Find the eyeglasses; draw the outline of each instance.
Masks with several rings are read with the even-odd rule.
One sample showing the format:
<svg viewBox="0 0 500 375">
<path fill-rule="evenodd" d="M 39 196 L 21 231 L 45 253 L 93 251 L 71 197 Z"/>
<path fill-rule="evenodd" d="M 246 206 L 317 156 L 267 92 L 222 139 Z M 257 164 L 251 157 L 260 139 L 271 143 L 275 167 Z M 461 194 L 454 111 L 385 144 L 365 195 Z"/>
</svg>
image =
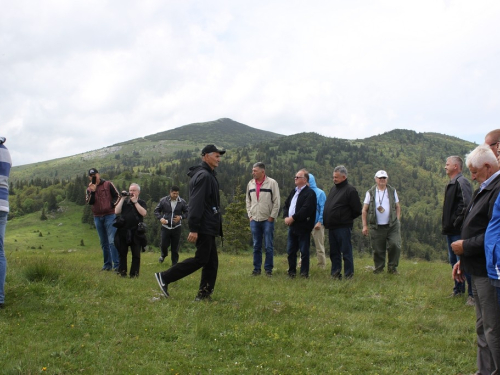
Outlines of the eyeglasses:
<svg viewBox="0 0 500 375">
<path fill-rule="evenodd" d="M 384 179 L 384 180 L 388 178 L 386 177 L 378 177 L 378 179 Z"/>
<path fill-rule="evenodd" d="M 300 178 L 306 178 L 303 176 L 295 176 L 294 179 L 296 180 Z"/>
</svg>

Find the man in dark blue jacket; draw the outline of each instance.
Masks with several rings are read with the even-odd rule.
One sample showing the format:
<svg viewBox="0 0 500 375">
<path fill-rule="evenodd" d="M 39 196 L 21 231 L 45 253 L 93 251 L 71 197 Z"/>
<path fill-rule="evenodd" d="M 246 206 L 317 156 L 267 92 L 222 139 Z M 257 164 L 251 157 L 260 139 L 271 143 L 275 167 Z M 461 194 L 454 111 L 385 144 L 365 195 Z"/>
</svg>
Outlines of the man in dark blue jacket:
<svg viewBox="0 0 500 375">
<path fill-rule="evenodd" d="M 288 272 L 289 277 L 293 279 L 296 275 L 297 261 L 297 253 L 300 249 L 301 257 L 301 262 L 300 275 L 305 278 L 309 277 L 309 263 L 310 234 L 316 223 L 316 208 L 317 202 L 316 193 L 307 184 L 309 180 L 309 174 L 305 169 L 301 169 L 296 173 L 295 180 L 296 189 L 292 190 L 285 203 L 283 214 L 285 224 L 289 226 L 287 249 L 289 267 Z"/>
<path fill-rule="evenodd" d="M 222 219 L 220 211 L 219 185 L 216 176 L 215 169 L 219 164 L 221 156 L 227 151 L 219 149 L 214 145 L 206 145 L 202 151 L 202 163 L 197 166 L 191 167 L 188 173 L 190 180 L 189 187 L 190 197 L 188 206 L 189 214 L 188 223 L 190 231 L 188 241 L 196 244 L 196 252 L 194 258 L 189 258 L 177 264 L 166 271 L 154 275 L 165 297 L 169 297 L 168 285 L 202 268 L 201 280 L 199 290 L 195 300 L 210 300 L 213 292 L 217 276 L 218 266 L 218 258 L 215 238 L 222 235 Z"/>
</svg>

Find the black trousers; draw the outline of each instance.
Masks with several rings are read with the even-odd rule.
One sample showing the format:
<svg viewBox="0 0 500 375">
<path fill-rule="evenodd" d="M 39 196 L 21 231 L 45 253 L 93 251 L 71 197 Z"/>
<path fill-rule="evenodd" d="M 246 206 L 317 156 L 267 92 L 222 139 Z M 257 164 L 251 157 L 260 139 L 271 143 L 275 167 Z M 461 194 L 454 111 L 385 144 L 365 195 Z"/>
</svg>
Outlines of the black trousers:
<svg viewBox="0 0 500 375">
<path fill-rule="evenodd" d="M 130 237 L 127 241 L 127 230 L 118 229 L 115 236 L 115 245 L 117 249 L 119 254 L 120 260 L 118 271 L 121 275 L 127 275 L 127 261 L 128 251 L 129 246 L 132 254 L 132 260 L 129 274 L 131 278 L 139 276 L 140 264 L 140 257 L 142 248 L 138 240 L 134 239 L 135 235 L 135 231 L 128 235 Z"/>
<path fill-rule="evenodd" d="M 161 229 L 161 256 L 165 259 L 168 255 L 168 248 L 171 247 L 171 257 L 172 265 L 177 264 L 179 257 L 179 252 L 181 233 L 181 225 L 173 229 L 168 229 L 162 226 Z"/>
<path fill-rule="evenodd" d="M 196 247 L 197 249 L 194 257 L 186 259 L 165 271 L 161 273 L 163 281 L 168 284 L 176 281 L 187 276 L 201 268 L 202 268 L 200 287 L 199 290 L 211 295 L 214 289 L 216 281 L 218 268 L 218 257 L 215 239 L 215 236 L 200 233 L 196 242 Z"/>
</svg>

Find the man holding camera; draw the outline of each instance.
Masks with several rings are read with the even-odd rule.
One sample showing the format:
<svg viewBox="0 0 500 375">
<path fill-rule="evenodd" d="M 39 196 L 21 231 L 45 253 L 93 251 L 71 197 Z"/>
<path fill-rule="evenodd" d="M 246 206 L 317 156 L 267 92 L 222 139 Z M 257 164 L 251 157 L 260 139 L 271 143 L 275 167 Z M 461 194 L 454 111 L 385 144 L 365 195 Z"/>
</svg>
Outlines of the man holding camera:
<svg viewBox="0 0 500 375">
<path fill-rule="evenodd" d="M 90 182 L 86 191 L 86 203 L 92 206 L 92 210 L 94 218 L 94 223 L 100 239 L 100 244 L 102 248 L 104 260 L 104 264 L 102 270 L 108 271 L 112 269 L 118 272 L 119 262 L 119 257 L 118 252 L 114 244 L 116 229 L 113 225 L 115 218 L 115 206 L 119 199 L 119 193 L 113 183 L 109 181 L 100 178 L 100 174 L 96 168 L 90 168 L 88 174 Z"/>
<path fill-rule="evenodd" d="M 187 219 L 188 209 L 187 202 L 179 196 L 179 186 L 172 186 L 170 190 L 170 195 L 162 198 L 154 210 L 154 214 L 162 225 L 161 232 L 161 255 L 159 259 L 159 263 L 163 263 L 164 258 L 168 256 L 168 249 L 171 245 L 171 256 L 172 266 L 178 262 L 179 256 L 179 249 L 181 233 L 181 227 L 182 219 Z"/>
<path fill-rule="evenodd" d="M 147 213 L 147 206 L 145 200 L 139 199 L 140 191 L 140 187 L 137 183 L 132 183 L 129 188 L 128 194 L 126 191 L 122 192 L 122 197 L 115 207 L 115 213 L 120 215 L 120 220 L 115 224 L 119 227 L 116 232 L 115 240 L 120 258 L 118 273 L 123 277 L 127 277 L 127 262 L 128 248 L 130 247 L 132 255 L 132 260 L 129 274 L 130 278 L 139 277 L 140 261 L 140 256 L 145 233 L 145 228 L 143 222 L 143 218 Z"/>
</svg>

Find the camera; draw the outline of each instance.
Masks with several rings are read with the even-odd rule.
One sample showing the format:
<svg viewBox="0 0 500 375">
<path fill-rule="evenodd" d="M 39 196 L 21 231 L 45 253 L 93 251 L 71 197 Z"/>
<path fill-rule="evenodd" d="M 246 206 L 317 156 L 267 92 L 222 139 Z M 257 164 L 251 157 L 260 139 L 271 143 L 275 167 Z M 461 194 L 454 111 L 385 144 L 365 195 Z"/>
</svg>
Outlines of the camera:
<svg viewBox="0 0 500 375">
<path fill-rule="evenodd" d="M 145 223 L 141 222 L 139 222 L 137 227 L 137 231 L 139 234 L 143 234 L 147 232 L 146 231 L 147 227 Z"/>
<path fill-rule="evenodd" d="M 121 193 L 122 194 L 120 195 L 125 197 L 126 196 L 130 196 L 130 193 L 126 191 L 122 191 Z"/>
<path fill-rule="evenodd" d="M 93 175 L 91 181 L 91 183 L 95 185 L 96 183 L 96 177 L 97 176 Z"/>
</svg>

